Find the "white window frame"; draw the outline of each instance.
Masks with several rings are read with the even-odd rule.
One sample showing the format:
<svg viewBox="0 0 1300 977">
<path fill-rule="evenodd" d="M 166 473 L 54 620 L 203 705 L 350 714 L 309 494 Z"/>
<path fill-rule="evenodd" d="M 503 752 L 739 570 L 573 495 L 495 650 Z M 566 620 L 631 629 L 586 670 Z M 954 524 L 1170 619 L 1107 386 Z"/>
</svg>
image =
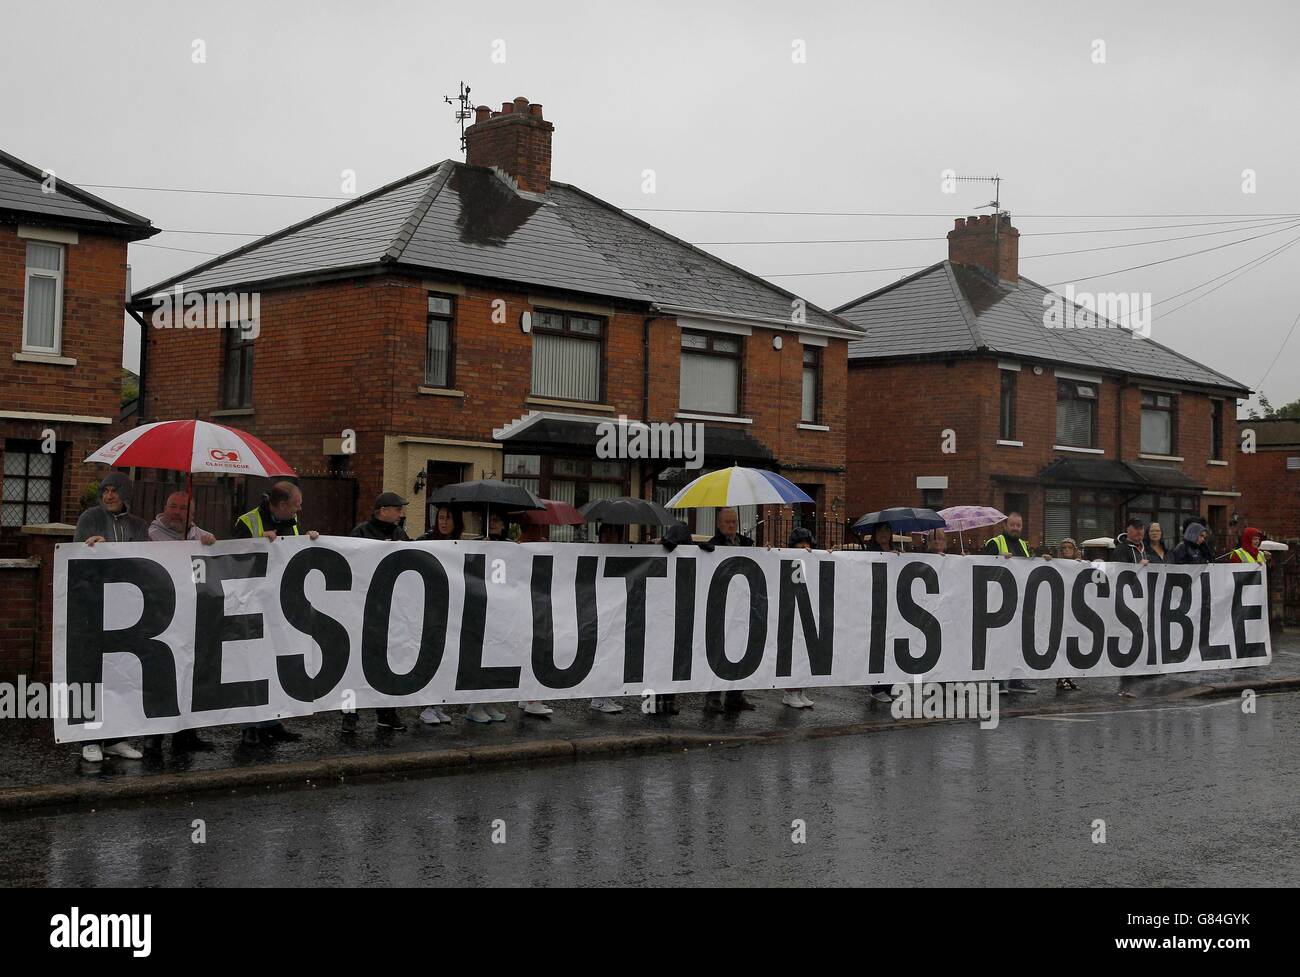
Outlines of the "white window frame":
<svg viewBox="0 0 1300 977">
<path fill-rule="evenodd" d="M 38 240 L 32 243 L 59 249 L 59 268 L 56 273 L 45 269 L 34 269 L 27 266 L 26 248 L 24 248 L 24 302 L 22 348 L 22 352 L 52 355 L 56 356 L 61 355 L 62 329 L 62 302 L 67 250 L 64 244 L 52 241 Z M 55 316 L 53 345 L 49 347 L 36 345 L 29 342 L 30 285 L 31 277 L 49 278 L 55 281 Z"/>
</svg>

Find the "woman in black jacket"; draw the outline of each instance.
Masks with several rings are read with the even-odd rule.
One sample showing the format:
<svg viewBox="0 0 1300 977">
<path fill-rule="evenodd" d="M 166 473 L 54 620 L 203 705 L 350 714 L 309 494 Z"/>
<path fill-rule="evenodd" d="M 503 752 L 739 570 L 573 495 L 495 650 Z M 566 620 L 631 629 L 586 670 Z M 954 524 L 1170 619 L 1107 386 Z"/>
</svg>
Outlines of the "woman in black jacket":
<svg viewBox="0 0 1300 977">
<path fill-rule="evenodd" d="M 1205 541 L 1208 534 L 1206 528 L 1198 522 L 1192 522 L 1186 528 L 1183 541 L 1179 543 L 1172 552 L 1169 562 L 1175 564 L 1207 564 L 1213 561 Z"/>
<path fill-rule="evenodd" d="M 1170 562 L 1171 553 L 1165 545 L 1163 538 L 1163 531 L 1160 523 L 1152 522 L 1147 529 L 1144 540 L 1144 545 L 1147 561 L 1151 564 L 1166 564 Z"/>
</svg>

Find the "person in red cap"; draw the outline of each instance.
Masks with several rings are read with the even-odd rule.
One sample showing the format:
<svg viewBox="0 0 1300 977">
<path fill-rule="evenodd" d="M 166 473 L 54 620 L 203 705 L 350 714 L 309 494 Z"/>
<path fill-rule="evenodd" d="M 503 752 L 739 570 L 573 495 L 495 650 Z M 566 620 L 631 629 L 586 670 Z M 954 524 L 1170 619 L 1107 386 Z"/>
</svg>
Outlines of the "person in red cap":
<svg viewBox="0 0 1300 977">
<path fill-rule="evenodd" d="M 1241 535 L 1239 548 L 1233 551 L 1229 562 L 1238 563 L 1264 563 L 1267 555 L 1259 550 L 1259 545 L 1263 538 L 1263 532 L 1253 527 L 1246 527 Z"/>
</svg>

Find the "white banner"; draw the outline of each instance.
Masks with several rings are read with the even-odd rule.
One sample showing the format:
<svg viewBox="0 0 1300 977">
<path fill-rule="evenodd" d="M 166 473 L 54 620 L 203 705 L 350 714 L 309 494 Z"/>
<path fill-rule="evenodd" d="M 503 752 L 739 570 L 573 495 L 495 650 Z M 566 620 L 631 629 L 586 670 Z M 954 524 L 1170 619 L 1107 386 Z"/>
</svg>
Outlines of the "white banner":
<svg viewBox="0 0 1300 977">
<path fill-rule="evenodd" d="M 710 554 L 690 545 L 669 553 L 658 546 L 460 542 L 402 543 L 324 537 L 215 543 L 63 544 L 56 549 L 53 678 L 67 684 L 103 683 L 98 723 L 55 719 L 58 741 L 109 738 L 280 718 L 348 708 L 857 685 L 880 683 L 1132 675 L 1260 665 L 1271 661 L 1264 569 L 1259 565 L 1154 566 L 972 557 L 720 548 Z"/>
</svg>

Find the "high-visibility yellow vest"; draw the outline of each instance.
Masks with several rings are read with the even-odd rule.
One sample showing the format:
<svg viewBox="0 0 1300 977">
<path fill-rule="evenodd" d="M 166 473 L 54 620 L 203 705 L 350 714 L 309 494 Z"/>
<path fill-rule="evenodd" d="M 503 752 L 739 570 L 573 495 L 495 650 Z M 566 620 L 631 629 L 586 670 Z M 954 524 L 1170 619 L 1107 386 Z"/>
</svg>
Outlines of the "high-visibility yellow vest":
<svg viewBox="0 0 1300 977">
<path fill-rule="evenodd" d="M 1243 548 L 1239 548 L 1233 551 L 1239 562 L 1246 563 L 1264 563 L 1262 554 L 1258 557 L 1252 556 L 1248 551 Z"/>
<path fill-rule="evenodd" d="M 1004 534 L 1000 534 L 993 538 L 1000 555 L 1004 556 L 1008 555 L 1010 551 Z M 1030 556 L 1027 545 L 1022 538 L 1017 541 L 1025 557 Z"/>
<path fill-rule="evenodd" d="M 260 512 L 260 506 L 251 511 L 240 516 L 237 521 L 245 525 L 249 530 L 252 537 L 257 538 L 264 536 L 264 529 L 263 522 Z M 296 520 L 293 529 L 293 535 L 300 535 L 298 526 Z"/>
</svg>

